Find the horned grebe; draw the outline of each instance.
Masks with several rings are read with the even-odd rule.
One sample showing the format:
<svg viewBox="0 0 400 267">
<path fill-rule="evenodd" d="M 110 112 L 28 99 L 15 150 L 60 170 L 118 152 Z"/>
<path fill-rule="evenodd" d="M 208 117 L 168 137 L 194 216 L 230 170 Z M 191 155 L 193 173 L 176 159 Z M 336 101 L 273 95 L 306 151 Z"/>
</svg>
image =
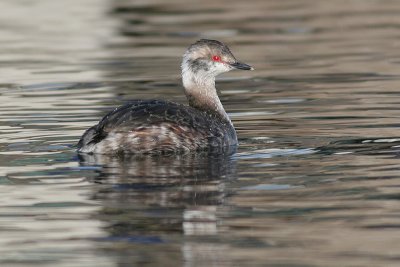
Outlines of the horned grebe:
<svg viewBox="0 0 400 267">
<path fill-rule="evenodd" d="M 81 138 L 78 144 L 78 152 L 83 153 L 116 154 L 158 154 L 218 149 L 238 146 L 237 136 L 233 125 L 225 111 L 216 92 L 215 83 L 215 76 L 233 69 L 254 70 L 251 66 L 238 62 L 227 46 L 221 42 L 215 40 L 201 39 L 190 46 L 184 54 L 182 64 L 182 79 L 189 106 L 161 100 L 137 100 L 119 107 L 109 113 L 96 125 L 88 129 Z"/>
</svg>

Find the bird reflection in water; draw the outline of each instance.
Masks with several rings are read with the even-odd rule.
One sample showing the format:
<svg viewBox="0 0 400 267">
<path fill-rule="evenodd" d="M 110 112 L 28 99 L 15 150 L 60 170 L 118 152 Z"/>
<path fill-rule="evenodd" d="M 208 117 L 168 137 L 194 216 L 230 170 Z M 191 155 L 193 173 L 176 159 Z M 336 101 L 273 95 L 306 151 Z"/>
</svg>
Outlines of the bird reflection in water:
<svg viewBox="0 0 400 267">
<path fill-rule="evenodd" d="M 162 157 L 134 156 L 119 158 L 102 155 L 80 155 L 81 166 L 100 166 L 98 175 L 94 178 L 93 182 L 99 184 L 94 191 L 92 198 L 100 202 L 102 207 L 97 215 L 98 219 L 106 225 L 104 230 L 110 235 L 100 241 L 107 241 L 100 244 L 107 244 L 107 252 L 117 256 L 119 264 L 134 263 L 139 261 L 162 262 L 167 258 L 170 263 L 176 259 L 178 267 L 182 261 L 200 264 L 208 264 L 224 266 L 230 262 L 226 258 L 227 247 L 219 245 L 215 241 L 219 234 L 219 226 L 221 222 L 218 215 L 222 208 L 227 192 L 226 185 L 235 178 L 235 162 L 229 154 L 196 153 L 188 155 L 174 155 Z M 211 236 L 213 241 L 206 242 Z"/>
</svg>

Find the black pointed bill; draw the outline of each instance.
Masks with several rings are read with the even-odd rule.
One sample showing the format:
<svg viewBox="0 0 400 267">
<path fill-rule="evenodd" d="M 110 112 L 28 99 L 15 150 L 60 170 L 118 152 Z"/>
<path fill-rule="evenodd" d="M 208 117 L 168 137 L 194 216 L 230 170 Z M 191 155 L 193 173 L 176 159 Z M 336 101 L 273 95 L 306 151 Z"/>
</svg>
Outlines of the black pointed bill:
<svg viewBox="0 0 400 267">
<path fill-rule="evenodd" d="M 254 68 L 249 65 L 248 65 L 244 63 L 236 62 L 234 63 L 230 63 L 231 66 L 237 69 L 246 70 L 254 70 Z"/>
</svg>

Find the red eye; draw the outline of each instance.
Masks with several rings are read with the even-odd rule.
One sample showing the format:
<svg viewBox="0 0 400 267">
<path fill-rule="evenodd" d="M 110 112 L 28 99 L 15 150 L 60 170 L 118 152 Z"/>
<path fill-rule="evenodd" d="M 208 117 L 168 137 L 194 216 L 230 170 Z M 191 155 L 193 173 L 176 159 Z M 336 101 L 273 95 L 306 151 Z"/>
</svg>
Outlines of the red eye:
<svg viewBox="0 0 400 267">
<path fill-rule="evenodd" d="M 221 57 L 220 56 L 216 56 L 216 55 L 212 57 L 213 61 L 219 62 L 220 60 L 221 62 Z"/>
</svg>

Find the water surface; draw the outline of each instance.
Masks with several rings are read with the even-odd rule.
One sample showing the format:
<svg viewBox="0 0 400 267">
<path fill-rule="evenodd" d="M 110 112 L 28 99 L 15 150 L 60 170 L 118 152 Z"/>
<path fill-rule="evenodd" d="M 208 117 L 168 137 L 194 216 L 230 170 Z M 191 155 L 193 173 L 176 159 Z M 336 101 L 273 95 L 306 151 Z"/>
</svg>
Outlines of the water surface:
<svg viewBox="0 0 400 267">
<path fill-rule="evenodd" d="M 3 13 L 0 19 L 0 265 L 5 266 L 180 266 L 399 266 L 400 256 L 400 173 L 400 122 L 400 63 L 398 34 L 400 26 L 400 3 L 396 1 L 321 1 L 301 0 L 271 1 L 205 1 L 189 4 L 184 1 L 109 1 L 105 0 L 67 1 L 7 1 L 0 2 Z M 256 67 L 254 72 L 233 72 L 219 78 L 217 84 L 222 101 L 238 131 L 240 146 L 237 153 L 231 156 L 198 154 L 157 158 L 133 157 L 120 160 L 103 156 L 77 157 L 75 146 L 81 134 L 111 109 L 131 99 L 161 98 L 185 103 L 179 78 L 181 55 L 190 43 L 203 37 L 218 39 L 228 43 L 237 58 Z"/>
</svg>

